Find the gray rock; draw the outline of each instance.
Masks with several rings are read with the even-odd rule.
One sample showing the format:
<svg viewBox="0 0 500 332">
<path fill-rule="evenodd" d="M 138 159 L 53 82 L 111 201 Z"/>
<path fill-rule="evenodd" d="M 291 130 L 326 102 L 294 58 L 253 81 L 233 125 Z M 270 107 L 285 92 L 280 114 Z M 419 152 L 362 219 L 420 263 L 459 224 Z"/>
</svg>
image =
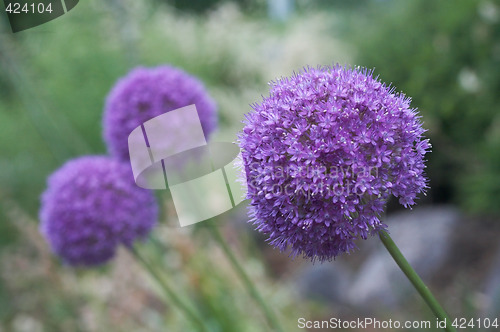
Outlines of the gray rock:
<svg viewBox="0 0 500 332">
<path fill-rule="evenodd" d="M 424 280 L 430 276 L 438 269 L 445 259 L 451 244 L 451 233 L 459 219 L 459 213 L 455 208 L 446 206 L 418 208 L 409 211 L 401 212 L 389 216 L 386 220 L 392 238 L 411 265 Z M 373 252 L 362 265 L 349 288 L 348 300 L 350 304 L 367 308 L 377 307 L 382 304 L 389 308 L 397 306 L 410 294 L 412 287 L 410 283 L 378 239 L 373 238 L 378 242 Z"/>
<path fill-rule="evenodd" d="M 487 297 L 487 304 L 485 312 L 483 317 L 497 317 L 500 313 L 500 249 L 497 253 L 496 258 L 494 262 L 486 282 L 485 293 Z"/>
<path fill-rule="evenodd" d="M 338 304 L 343 303 L 346 299 L 346 294 L 345 290 L 349 287 L 349 273 L 345 267 L 339 262 L 332 262 L 334 263 L 314 264 L 311 263 L 305 266 L 303 270 L 298 274 L 296 282 L 300 296 L 304 298 L 324 302 L 330 304 Z"/>
</svg>

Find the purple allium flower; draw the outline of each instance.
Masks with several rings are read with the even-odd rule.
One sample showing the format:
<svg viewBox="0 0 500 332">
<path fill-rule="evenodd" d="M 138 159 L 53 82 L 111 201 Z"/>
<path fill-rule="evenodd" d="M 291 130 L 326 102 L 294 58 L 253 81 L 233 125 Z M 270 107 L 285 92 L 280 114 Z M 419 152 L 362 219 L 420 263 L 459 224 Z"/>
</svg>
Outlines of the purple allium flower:
<svg viewBox="0 0 500 332">
<path fill-rule="evenodd" d="M 139 67 L 134 69 L 118 81 L 107 97 L 103 122 L 104 130 L 104 138 L 110 154 L 121 160 L 129 160 L 128 137 L 132 130 L 147 121 L 166 112 L 190 105 L 195 104 L 206 139 L 216 127 L 217 119 L 215 102 L 209 95 L 201 81 L 180 69 L 165 65 L 152 68 Z"/>
<path fill-rule="evenodd" d="M 134 240 L 144 238 L 156 223 L 158 212 L 157 204 L 152 192 L 138 187 L 134 182 L 130 166 L 105 156 L 86 156 L 69 161 L 48 178 L 48 187 L 42 196 L 42 202 L 40 214 L 40 229 L 47 239 L 55 253 L 70 265 L 96 265 L 106 262 L 114 256 L 116 247 L 120 244 L 130 246 Z"/>
<path fill-rule="evenodd" d="M 396 196 L 405 207 L 413 205 L 417 195 L 427 189 L 427 180 L 423 173 L 425 167 L 424 156 L 430 147 L 429 141 L 422 136 L 425 131 L 415 109 L 410 108 L 410 99 L 374 78 L 372 71 L 361 68 L 348 68 L 337 65 L 333 67 L 306 68 L 302 73 L 271 83 L 270 95 L 253 106 L 253 111 L 246 116 L 245 126 L 239 138 L 250 203 L 250 215 L 258 230 L 269 235 L 270 243 L 283 251 L 290 245 L 293 256 L 301 254 L 314 260 L 330 260 L 343 252 L 349 252 L 355 248 L 354 239 L 366 239 L 369 234 L 387 228 L 380 219 L 390 194 Z"/>
</svg>

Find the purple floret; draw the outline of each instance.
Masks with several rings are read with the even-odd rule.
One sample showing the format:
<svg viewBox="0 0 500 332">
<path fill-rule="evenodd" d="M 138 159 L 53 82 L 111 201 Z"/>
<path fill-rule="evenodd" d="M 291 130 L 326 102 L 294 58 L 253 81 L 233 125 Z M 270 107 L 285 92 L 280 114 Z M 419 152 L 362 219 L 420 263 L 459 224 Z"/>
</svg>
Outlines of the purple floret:
<svg viewBox="0 0 500 332">
<path fill-rule="evenodd" d="M 67 264 L 87 266 L 102 264 L 111 259 L 114 255 L 117 246 L 121 244 L 129 246 L 137 239 L 142 239 L 146 237 L 154 226 L 158 216 L 158 208 L 153 192 L 138 187 L 134 182 L 130 166 L 105 156 L 86 156 L 69 161 L 49 177 L 48 186 L 42 197 L 40 216 L 40 230 L 46 238 L 55 254 L 61 257 Z"/>
<path fill-rule="evenodd" d="M 250 204 L 250 215 L 258 230 L 269 235 L 269 242 L 281 250 L 291 247 L 292 255 L 303 255 L 314 260 L 330 260 L 344 252 L 349 252 L 356 247 L 354 241 L 387 228 L 380 219 L 390 195 L 394 195 L 406 207 L 413 205 L 418 194 L 427 188 L 427 180 L 424 174 L 425 162 L 424 157 L 430 147 L 429 141 L 423 137 L 424 130 L 416 109 L 410 108 L 410 99 L 374 78 L 372 71 L 362 68 L 348 68 L 337 65 L 333 67 L 305 68 L 303 72 L 271 83 L 270 95 L 254 105 L 251 113 L 247 114 L 244 128 L 239 137 Z"/>
<path fill-rule="evenodd" d="M 128 137 L 131 132 L 146 121 L 165 113 L 195 103 L 206 139 L 213 132 L 217 124 L 216 104 L 209 95 L 201 81 L 180 69 L 165 65 L 152 68 L 138 67 L 134 69 L 118 81 L 109 94 L 106 101 L 103 123 L 104 131 L 104 139 L 111 155 L 121 160 L 129 160 Z"/>
</svg>

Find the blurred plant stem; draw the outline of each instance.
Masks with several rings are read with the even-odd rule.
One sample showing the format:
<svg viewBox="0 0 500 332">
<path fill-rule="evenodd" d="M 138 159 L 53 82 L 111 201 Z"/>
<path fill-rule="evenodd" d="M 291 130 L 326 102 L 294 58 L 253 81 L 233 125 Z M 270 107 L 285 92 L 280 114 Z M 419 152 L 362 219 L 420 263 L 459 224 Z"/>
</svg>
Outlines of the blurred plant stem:
<svg viewBox="0 0 500 332">
<path fill-rule="evenodd" d="M 217 242 L 230 262 L 237 274 L 241 279 L 248 292 L 252 296 L 259 306 L 264 314 L 269 325 L 275 331 L 284 332 L 276 316 L 266 303 L 253 283 L 226 242 L 218 229 L 212 222 L 207 222 L 207 228 L 216 242 Z"/>
<path fill-rule="evenodd" d="M 212 236 L 221 248 L 245 286 L 250 296 L 254 298 L 264 314 L 269 325 L 275 331 L 282 332 L 284 331 L 279 322 L 276 316 L 266 303 L 252 281 L 247 274 L 229 246 L 222 236 L 218 228 L 211 222 L 207 222 L 207 227 Z M 234 197 L 232 191 L 228 183 L 225 184 L 230 195 L 230 197 Z M 212 162 L 212 171 L 216 171 Z"/>
<path fill-rule="evenodd" d="M 152 264 L 145 259 L 139 252 L 136 248 L 130 247 L 129 250 L 137 260 L 149 273 L 158 283 L 161 287 L 163 291 L 168 300 L 182 312 L 190 322 L 197 326 L 199 331 L 208 332 L 208 329 L 206 328 L 202 318 L 200 316 L 181 300 L 181 299 L 175 292 L 162 275 L 154 268 Z"/>
<path fill-rule="evenodd" d="M 446 321 L 446 326 L 445 330 L 451 332 L 456 332 L 451 320 L 446 312 L 433 295 L 429 289 L 408 262 L 403 255 L 388 233 L 384 231 L 380 231 L 379 236 L 382 242 L 394 260 L 422 297 L 436 317 L 441 321 Z"/>
</svg>

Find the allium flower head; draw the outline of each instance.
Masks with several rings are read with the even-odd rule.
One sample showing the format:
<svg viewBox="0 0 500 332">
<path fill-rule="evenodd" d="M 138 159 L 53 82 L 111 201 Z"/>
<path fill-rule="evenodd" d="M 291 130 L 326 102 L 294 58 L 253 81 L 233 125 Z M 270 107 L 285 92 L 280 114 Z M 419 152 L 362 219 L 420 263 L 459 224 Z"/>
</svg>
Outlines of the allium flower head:
<svg viewBox="0 0 500 332">
<path fill-rule="evenodd" d="M 199 80 L 180 69 L 165 65 L 152 68 L 139 67 L 134 69 L 118 81 L 109 94 L 106 101 L 104 117 L 104 138 L 110 154 L 121 160 L 129 160 L 128 137 L 134 129 L 149 120 L 166 112 L 190 105 L 195 104 L 206 139 L 216 127 L 217 116 L 215 103 Z"/>
<path fill-rule="evenodd" d="M 282 250 L 291 247 L 293 255 L 301 254 L 314 260 L 329 260 L 343 252 L 348 252 L 355 248 L 354 240 L 386 228 L 379 218 L 390 195 L 396 196 L 405 207 L 413 205 L 417 194 L 425 190 L 427 181 L 424 175 L 424 156 L 430 147 L 428 140 L 423 137 L 424 130 L 416 110 L 410 107 L 410 99 L 374 78 L 371 71 L 360 68 L 337 67 L 306 68 L 302 73 L 271 83 L 270 95 L 253 106 L 253 111 L 246 116 L 245 126 L 239 138 L 248 190 L 247 197 L 251 200 L 250 214 L 258 230 L 269 235 L 270 243 Z"/>
<path fill-rule="evenodd" d="M 151 191 L 140 188 L 135 184 L 129 165 L 104 156 L 86 156 L 69 161 L 48 178 L 48 187 L 43 194 L 40 215 L 41 222 L 40 229 L 45 236 L 55 253 L 70 265 L 97 265 L 105 262 L 113 257 L 117 246 L 121 244 L 128 246 L 132 244 L 134 240 L 144 238 L 155 224 L 158 213 L 157 203 Z"/>
</svg>

